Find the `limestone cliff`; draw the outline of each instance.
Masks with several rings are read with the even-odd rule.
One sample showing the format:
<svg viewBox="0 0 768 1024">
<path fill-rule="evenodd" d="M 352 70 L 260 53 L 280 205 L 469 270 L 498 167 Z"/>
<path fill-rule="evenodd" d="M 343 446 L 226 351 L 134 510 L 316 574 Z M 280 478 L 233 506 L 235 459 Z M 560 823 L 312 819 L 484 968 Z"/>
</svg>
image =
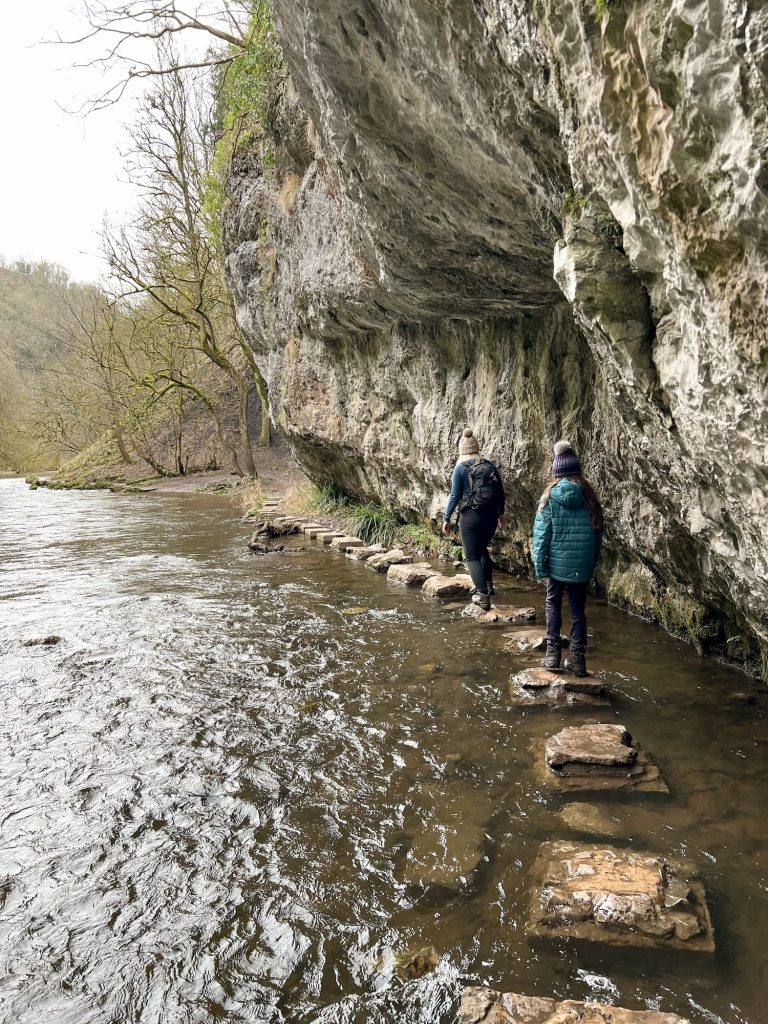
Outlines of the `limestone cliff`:
<svg viewBox="0 0 768 1024">
<path fill-rule="evenodd" d="M 768 470 L 768 393 L 766 153 L 768 7 L 754 0 L 600 0 L 570 3 L 540 0 L 273 0 L 275 23 L 290 73 L 270 114 L 269 139 L 234 162 L 226 227 L 228 270 L 240 322 L 263 363 L 279 423 L 312 477 L 334 481 L 361 497 L 380 496 L 408 515 L 434 513 L 442 503 L 460 429 L 470 423 L 502 469 L 513 501 L 503 556 L 512 566 L 526 566 L 529 524 L 553 440 L 566 433 L 582 451 L 586 471 L 605 498 L 610 526 L 603 582 L 613 599 L 653 614 L 703 647 L 756 667 L 768 638 Z"/>
</svg>

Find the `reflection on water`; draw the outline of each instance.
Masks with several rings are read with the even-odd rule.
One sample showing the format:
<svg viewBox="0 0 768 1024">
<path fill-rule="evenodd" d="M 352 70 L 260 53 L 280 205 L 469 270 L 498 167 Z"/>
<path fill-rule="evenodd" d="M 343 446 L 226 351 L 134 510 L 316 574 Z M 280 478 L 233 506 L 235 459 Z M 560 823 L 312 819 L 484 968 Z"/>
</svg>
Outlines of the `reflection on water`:
<svg viewBox="0 0 768 1024">
<path fill-rule="evenodd" d="M 524 937 L 529 869 L 541 840 L 569 834 L 556 812 L 560 800 L 538 785 L 530 751 L 544 735 L 595 712 L 520 712 L 505 702 L 507 677 L 519 660 L 503 651 L 502 631 L 484 630 L 342 557 L 315 548 L 257 559 L 243 548 L 246 531 L 226 505 L 213 499 L 29 491 L 19 481 L 0 481 L 1 818 L 0 839 L 0 1019 L 11 1024 L 107 1024 L 233 1021 L 345 1024 L 452 1021 L 461 984 L 470 979 L 517 991 L 676 1011 L 696 1022 L 764 1024 L 768 936 L 766 842 L 768 702 L 757 684 L 704 660 L 650 626 L 607 608 L 593 609 L 594 665 L 620 694 L 615 708 L 599 711 L 599 721 L 621 721 L 653 755 L 672 790 L 671 799 L 607 796 L 622 842 L 696 860 L 704 873 L 716 929 L 718 954 L 703 961 L 576 946 L 531 947 Z M 406 882 L 407 866 L 422 812 L 408 794 L 430 788 L 490 800 L 479 866 L 458 890 L 416 890 Z M 401 968 L 414 953 L 432 949 L 439 957 L 438 969 L 413 982 Z M 734 689 L 757 694 L 755 707 L 729 703 Z M 345 617 L 351 605 L 370 611 Z M 59 643 L 24 645 L 55 636 Z"/>
</svg>

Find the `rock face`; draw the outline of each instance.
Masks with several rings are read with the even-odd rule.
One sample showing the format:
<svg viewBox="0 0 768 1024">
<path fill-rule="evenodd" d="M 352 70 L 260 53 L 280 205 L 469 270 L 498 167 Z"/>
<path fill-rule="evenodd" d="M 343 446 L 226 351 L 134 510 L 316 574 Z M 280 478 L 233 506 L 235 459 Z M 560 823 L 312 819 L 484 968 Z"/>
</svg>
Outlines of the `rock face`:
<svg viewBox="0 0 768 1024">
<path fill-rule="evenodd" d="M 463 990 L 457 1024 L 575 1024 L 577 1020 L 581 1024 L 688 1024 L 688 1021 L 675 1014 L 652 1011 L 634 1011 L 608 1005 L 570 1000 L 560 1001 L 550 998 L 526 996 L 512 993 L 502 993 L 488 988 L 472 987 Z"/>
<path fill-rule="evenodd" d="M 657 946 L 703 952 L 714 952 L 714 937 L 703 886 L 690 864 L 612 847 L 572 843 L 543 843 L 534 870 L 539 885 L 534 896 L 529 932 L 540 937 L 565 937 L 624 945 Z"/>
<path fill-rule="evenodd" d="M 613 599 L 655 616 L 702 647 L 755 666 L 768 637 L 767 452 L 768 334 L 764 309 L 768 291 L 766 43 L 768 8 L 758 2 L 693 4 L 683 0 L 566 4 L 551 0 L 370 0 L 352 9 L 340 0 L 273 0 L 274 16 L 288 71 L 267 119 L 267 141 L 234 161 L 225 231 L 228 273 L 240 322 L 268 379 L 276 418 L 307 472 L 317 481 L 333 481 L 359 497 L 384 499 L 407 517 L 434 513 L 443 505 L 460 429 L 470 422 L 506 478 L 510 526 L 499 542 L 499 558 L 512 568 L 529 567 L 528 534 L 555 438 L 570 435 L 607 506 L 608 526 L 602 582 Z"/>
</svg>

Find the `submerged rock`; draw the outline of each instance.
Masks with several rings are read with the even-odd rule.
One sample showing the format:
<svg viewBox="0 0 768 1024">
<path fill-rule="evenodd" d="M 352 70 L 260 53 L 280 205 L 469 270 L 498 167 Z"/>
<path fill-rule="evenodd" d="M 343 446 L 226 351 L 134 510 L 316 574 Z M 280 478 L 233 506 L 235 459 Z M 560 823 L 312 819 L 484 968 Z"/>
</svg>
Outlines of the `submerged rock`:
<svg viewBox="0 0 768 1024">
<path fill-rule="evenodd" d="M 609 1005 L 571 1000 L 559 1001 L 553 998 L 527 996 L 513 993 L 502 993 L 485 987 L 470 987 L 463 990 L 456 1024 L 654 1024 L 690 1024 L 676 1014 L 653 1011 L 635 1011 Z"/>
<path fill-rule="evenodd" d="M 55 646 L 62 642 L 63 638 L 57 635 L 51 635 L 43 637 L 30 639 L 25 641 L 21 644 L 25 647 L 46 646 Z"/>
<path fill-rule="evenodd" d="M 580 802 L 572 802 L 563 806 L 559 813 L 564 822 L 571 828 L 577 831 L 603 836 L 616 836 L 619 825 L 605 809 L 592 804 Z"/>
<path fill-rule="evenodd" d="M 486 827 L 494 808 L 485 790 L 457 781 L 431 783 L 417 786 L 410 792 L 405 824 L 412 839 L 404 870 L 404 880 L 409 884 L 457 889 L 464 884 L 483 858 L 486 840 Z"/>
<path fill-rule="evenodd" d="M 448 576 L 437 574 L 428 579 L 423 587 L 423 594 L 445 601 L 468 596 L 472 593 L 473 585 L 470 575 L 458 574 L 454 576 Z"/>
<path fill-rule="evenodd" d="M 402 564 L 391 565 L 386 573 L 389 580 L 402 583 L 408 586 L 422 586 L 428 579 L 439 574 L 433 569 L 429 563 Z"/>
<path fill-rule="evenodd" d="M 714 952 L 714 936 L 703 885 L 691 863 L 612 847 L 569 842 L 549 842 L 542 845 L 534 867 L 535 888 L 528 931 L 530 935 L 551 938 L 565 937 L 620 945 L 657 946 L 703 952 Z"/>
<path fill-rule="evenodd" d="M 510 677 L 510 699 L 513 704 L 521 706 L 607 706 L 610 702 L 607 689 L 603 683 L 593 678 L 578 678 L 569 674 L 552 672 L 540 667 L 525 670 Z"/>
</svg>

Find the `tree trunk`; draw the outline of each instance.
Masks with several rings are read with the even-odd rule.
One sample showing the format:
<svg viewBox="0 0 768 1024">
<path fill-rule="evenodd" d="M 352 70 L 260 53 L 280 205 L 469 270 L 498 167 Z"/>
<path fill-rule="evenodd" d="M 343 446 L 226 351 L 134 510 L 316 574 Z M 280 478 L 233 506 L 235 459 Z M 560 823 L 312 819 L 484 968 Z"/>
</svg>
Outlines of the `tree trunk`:
<svg viewBox="0 0 768 1024">
<path fill-rule="evenodd" d="M 239 412 L 239 429 L 244 466 L 246 475 L 252 477 L 258 477 L 252 453 L 248 421 L 248 409 L 251 396 L 253 392 L 252 388 L 244 384 L 238 388 L 240 393 Z"/>
</svg>

